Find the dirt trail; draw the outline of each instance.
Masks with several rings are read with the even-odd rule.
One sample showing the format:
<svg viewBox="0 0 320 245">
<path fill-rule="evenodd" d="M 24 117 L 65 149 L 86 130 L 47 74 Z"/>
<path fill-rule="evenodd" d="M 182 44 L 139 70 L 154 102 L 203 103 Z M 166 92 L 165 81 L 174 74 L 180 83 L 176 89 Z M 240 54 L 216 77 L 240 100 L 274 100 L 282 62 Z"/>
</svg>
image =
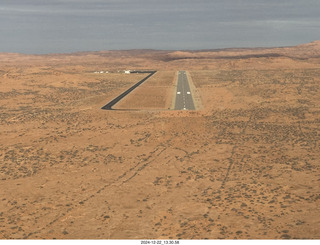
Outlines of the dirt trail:
<svg viewBox="0 0 320 245">
<path fill-rule="evenodd" d="M 0 62 L 0 127 L 0 238 L 5 239 L 236 239 L 319 239 L 320 229 L 319 165 L 320 73 L 319 59 L 305 57 L 302 50 L 316 49 L 313 45 L 279 50 L 283 56 L 275 56 L 259 55 L 254 51 L 221 51 L 220 58 L 216 59 L 217 52 L 195 52 L 187 59 L 182 58 L 189 52 L 131 52 L 106 53 L 102 56 L 85 54 L 73 57 L 53 57 L 8 55 L 6 64 Z M 171 107 L 177 70 L 188 70 L 194 86 L 196 100 L 202 98 L 197 111 L 177 111 L 167 110 Z M 131 69 L 130 64 L 136 64 L 138 69 L 155 69 L 160 70 L 116 106 L 127 110 L 105 111 L 100 108 L 109 100 L 143 78 L 146 74 L 119 74 L 118 69 Z M 109 74 L 95 74 L 94 70 L 110 70 Z M 316 54 L 317 50 L 308 53 Z"/>
</svg>

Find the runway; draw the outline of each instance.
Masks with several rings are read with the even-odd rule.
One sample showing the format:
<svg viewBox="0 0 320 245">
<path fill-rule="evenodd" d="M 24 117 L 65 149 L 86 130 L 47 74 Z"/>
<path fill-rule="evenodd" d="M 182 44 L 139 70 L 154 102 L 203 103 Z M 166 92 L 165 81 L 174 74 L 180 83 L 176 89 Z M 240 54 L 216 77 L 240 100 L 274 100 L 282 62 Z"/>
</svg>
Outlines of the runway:
<svg viewBox="0 0 320 245">
<path fill-rule="evenodd" d="M 195 110 L 194 102 L 193 99 L 190 88 L 188 80 L 186 73 L 186 71 L 179 71 L 178 74 L 178 78 L 176 96 L 176 100 L 174 109 L 177 110 Z"/>
<path fill-rule="evenodd" d="M 115 110 L 111 108 L 113 106 L 126 96 L 136 88 L 140 85 L 157 72 L 158 71 L 133 71 L 130 73 L 150 73 L 150 74 L 137 83 L 121 94 L 104 106 L 100 109 L 107 110 Z"/>
</svg>

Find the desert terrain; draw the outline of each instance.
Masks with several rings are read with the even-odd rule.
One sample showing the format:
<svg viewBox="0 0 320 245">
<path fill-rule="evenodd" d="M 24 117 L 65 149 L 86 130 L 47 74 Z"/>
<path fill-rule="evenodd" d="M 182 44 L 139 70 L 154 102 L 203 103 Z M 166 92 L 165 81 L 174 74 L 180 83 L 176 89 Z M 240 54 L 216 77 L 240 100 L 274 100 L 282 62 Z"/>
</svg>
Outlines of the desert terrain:
<svg viewBox="0 0 320 245">
<path fill-rule="evenodd" d="M 0 239 L 320 239 L 320 41 L 292 47 L 185 51 L 136 50 L 89 52 L 66 54 L 34 55 L 0 53 Z M 187 71 L 194 95 L 197 111 L 173 111 L 177 72 L 182 70 Z M 125 74 L 118 71 L 128 70 L 158 70 L 153 76 L 116 105 L 113 110 L 102 110 L 101 107 L 146 76 L 146 74 Z"/>
</svg>

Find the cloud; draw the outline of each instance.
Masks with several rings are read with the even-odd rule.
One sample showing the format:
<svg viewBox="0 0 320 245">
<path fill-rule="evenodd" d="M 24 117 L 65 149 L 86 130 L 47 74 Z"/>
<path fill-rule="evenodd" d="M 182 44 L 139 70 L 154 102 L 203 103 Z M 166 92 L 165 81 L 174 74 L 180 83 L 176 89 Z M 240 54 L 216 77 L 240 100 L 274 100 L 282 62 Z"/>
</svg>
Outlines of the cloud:
<svg viewBox="0 0 320 245">
<path fill-rule="evenodd" d="M 267 42 L 278 46 L 285 42 L 296 43 L 318 38 L 320 18 L 318 14 L 320 10 L 320 0 L 306 0 L 302 1 L 292 0 L 198 0 L 92 0 L 2 0 L 0 7 L 0 28 L 2 32 L 0 39 L 2 51 L 27 49 L 32 46 L 32 50 L 49 48 L 62 49 L 70 49 L 75 48 L 88 50 L 94 49 L 163 48 L 180 49 L 192 47 L 196 49 L 220 47 L 224 45 L 230 47 L 247 45 L 260 46 Z M 18 40 L 25 40 L 24 45 Z M 59 42 L 64 45 L 58 46 Z"/>
</svg>

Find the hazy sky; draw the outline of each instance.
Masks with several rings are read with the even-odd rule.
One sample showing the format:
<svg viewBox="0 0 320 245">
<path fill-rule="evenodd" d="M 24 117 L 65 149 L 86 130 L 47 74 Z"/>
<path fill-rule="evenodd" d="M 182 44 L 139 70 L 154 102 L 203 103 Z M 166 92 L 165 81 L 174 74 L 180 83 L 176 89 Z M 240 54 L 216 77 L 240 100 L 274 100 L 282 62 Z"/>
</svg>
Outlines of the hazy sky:
<svg viewBox="0 0 320 245">
<path fill-rule="evenodd" d="M 80 51 L 91 51 L 121 49 L 142 49 L 146 48 L 157 49 L 210 49 L 230 47 L 253 47 L 284 46 L 300 44 L 320 39 L 320 0 L 0 0 L 0 52 L 41 53 L 60 53 Z"/>
</svg>

